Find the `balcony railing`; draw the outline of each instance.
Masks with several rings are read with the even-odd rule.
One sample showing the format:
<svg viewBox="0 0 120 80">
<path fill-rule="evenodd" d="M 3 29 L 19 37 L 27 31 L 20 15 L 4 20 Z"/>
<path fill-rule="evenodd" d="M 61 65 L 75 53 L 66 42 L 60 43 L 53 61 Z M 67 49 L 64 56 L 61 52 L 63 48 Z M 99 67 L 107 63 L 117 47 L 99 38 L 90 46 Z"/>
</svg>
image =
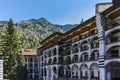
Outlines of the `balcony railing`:
<svg viewBox="0 0 120 80">
<path fill-rule="evenodd" d="M 74 52 L 72 53 L 77 53 L 78 52 L 78 48 L 76 47 L 75 48 L 74 47 L 72 51 Z"/>
<path fill-rule="evenodd" d="M 73 60 L 72 63 L 78 63 L 80 61 L 76 60 Z"/>
<path fill-rule="evenodd" d="M 89 47 L 87 46 L 83 46 L 81 49 L 81 51 L 85 51 L 89 49 Z"/>
<path fill-rule="evenodd" d="M 91 57 L 90 59 L 91 61 L 95 61 L 98 60 L 98 56 L 97 58 L 95 57 Z"/>
<path fill-rule="evenodd" d="M 110 23 L 106 25 L 106 30 L 108 30 L 112 28 L 116 27 L 120 25 L 120 19 L 113 21 Z"/>
<path fill-rule="evenodd" d="M 107 44 L 110 44 L 116 42 L 120 42 L 120 36 L 116 36 L 118 37 L 111 37 L 107 39 Z"/>
<path fill-rule="evenodd" d="M 95 29 L 89 32 L 90 37 L 91 36 L 97 34 L 98 30 L 97 32 L 97 29 Z"/>
<path fill-rule="evenodd" d="M 99 43 L 98 42 L 96 43 L 91 45 L 92 50 L 94 48 L 98 48 L 99 47 Z"/>
<path fill-rule="evenodd" d="M 58 53 L 56 53 L 56 48 L 53 52 L 53 56 L 54 56 Z"/>
<path fill-rule="evenodd" d="M 106 54 L 105 59 L 109 59 L 120 58 L 119 54 L 120 54 L 120 53 L 110 53 L 111 55 L 107 55 Z M 108 54 L 109 54 L 109 53 L 108 53 Z"/>
</svg>

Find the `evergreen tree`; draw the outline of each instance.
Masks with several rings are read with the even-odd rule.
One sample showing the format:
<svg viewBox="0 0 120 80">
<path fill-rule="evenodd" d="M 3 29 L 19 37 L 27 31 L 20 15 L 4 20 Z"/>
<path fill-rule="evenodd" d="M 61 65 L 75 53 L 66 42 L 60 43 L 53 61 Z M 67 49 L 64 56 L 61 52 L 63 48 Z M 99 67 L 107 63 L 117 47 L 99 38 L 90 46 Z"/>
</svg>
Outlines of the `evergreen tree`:
<svg viewBox="0 0 120 80">
<path fill-rule="evenodd" d="M 18 69 L 19 71 L 18 67 L 19 65 L 24 66 L 24 65 L 25 64 L 21 65 L 23 63 L 19 62 L 22 61 L 23 58 L 18 58 L 21 56 L 23 56 L 19 53 L 20 47 L 19 42 L 19 38 L 15 29 L 12 19 L 10 19 L 8 23 L 8 27 L 7 25 L 6 29 L 1 38 L 2 38 L 1 43 L 2 44 L 1 47 L 2 50 L 4 63 L 3 62 L 4 70 L 4 78 L 6 78 L 12 80 L 17 80 L 17 76 L 15 75 L 19 75 L 17 73 Z"/>
<path fill-rule="evenodd" d="M 26 80 L 27 78 L 27 72 L 25 60 L 24 56 L 20 55 L 18 55 L 17 60 L 18 58 L 18 63 L 16 71 L 16 76 L 17 80 Z"/>
</svg>

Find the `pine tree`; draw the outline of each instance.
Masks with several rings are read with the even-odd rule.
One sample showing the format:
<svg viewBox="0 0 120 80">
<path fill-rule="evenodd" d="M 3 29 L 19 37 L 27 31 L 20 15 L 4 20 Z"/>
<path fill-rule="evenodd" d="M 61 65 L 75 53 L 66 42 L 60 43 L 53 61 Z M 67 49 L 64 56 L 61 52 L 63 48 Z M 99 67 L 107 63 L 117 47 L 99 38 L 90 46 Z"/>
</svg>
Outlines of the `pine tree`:
<svg viewBox="0 0 120 80">
<path fill-rule="evenodd" d="M 5 31 L 2 36 L 1 45 L 2 43 L 1 48 L 2 49 L 4 64 L 3 62 L 4 70 L 4 78 L 6 78 L 12 80 L 17 80 L 17 77 L 18 73 L 17 75 L 18 67 L 18 66 L 22 64 L 20 61 L 22 61 L 23 58 L 18 58 L 21 56 L 23 56 L 19 53 L 20 47 L 19 42 L 19 38 L 16 31 L 14 26 L 13 21 L 11 18 L 8 23 L 8 26 L 7 26 Z M 24 65 L 25 64 L 21 65 L 24 66 Z"/>
<path fill-rule="evenodd" d="M 16 71 L 17 76 L 16 74 L 16 76 L 17 80 L 26 80 L 27 78 L 27 72 L 25 60 L 24 56 L 20 55 L 18 55 L 17 60 L 18 58 L 18 63 Z"/>
</svg>

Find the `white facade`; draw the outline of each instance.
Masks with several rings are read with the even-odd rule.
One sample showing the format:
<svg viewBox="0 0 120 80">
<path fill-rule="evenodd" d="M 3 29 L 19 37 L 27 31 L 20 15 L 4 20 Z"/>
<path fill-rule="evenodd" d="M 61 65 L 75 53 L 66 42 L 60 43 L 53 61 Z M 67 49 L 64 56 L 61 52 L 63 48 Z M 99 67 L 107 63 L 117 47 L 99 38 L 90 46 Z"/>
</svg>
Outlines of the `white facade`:
<svg viewBox="0 0 120 80">
<path fill-rule="evenodd" d="M 26 56 L 26 66 L 28 73 L 28 78 L 29 80 L 33 80 L 38 79 L 38 64 L 37 57 L 35 56 Z"/>
<path fill-rule="evenodd" d="M 3 60 L 0 60 L 0 80 L 4 79 L 3 78 Z"/>
<path fill-rule="evenodd" d="M 42 50 L 42 48 L 44 47 L 37 49 L 41 51 L 38 51 L 39 63 L 39 78 L 45 80 L 120 80 L 120 14 L 120 6 L 118 6 L 115 4 L 105 11 L 100 13 L 96 13 L 94 20 L 84 26 L 86 26 L 90 25 L 95 22 L 96 24 L 96 28 L 94 28 L 85 32 L 79 35 L 85 35 L 89 33 L 93 34 L 91 35 L 87 35 L 87 37 L 83 36 L 78 40 L 74 42 L 67 43 L 57 44 L 49 48 Z"/>
</svg>

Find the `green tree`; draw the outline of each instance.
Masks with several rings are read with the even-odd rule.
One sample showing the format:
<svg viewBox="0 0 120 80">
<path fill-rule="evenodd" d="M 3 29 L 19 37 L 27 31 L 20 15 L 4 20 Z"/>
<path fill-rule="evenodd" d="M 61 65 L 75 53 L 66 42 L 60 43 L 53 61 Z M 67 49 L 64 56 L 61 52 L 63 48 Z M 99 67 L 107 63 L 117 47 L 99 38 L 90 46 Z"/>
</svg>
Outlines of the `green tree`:
<svg viewBox="0 0 120 80">
<path fill-rule="evenodd" d="M 17 74 L 18 68 L 17 67 L 21 64 L 20 60 L 21 62 L 23 58 L 18 58 L 21 56 L 23 56 L 18 52 L 20 52 L 19 49 L 20 51 L 19 38 L 17 34 L 16 30 L 14 26 L 13 21 L 11 18 L 8 23 L 8 27 L 7 25 L 6 29 L 3 34 L 1 38 L 1 45 L 2 43 L 1 48 L 2 49 L 4 64 L 3 62 L 4 70 L 4 78 L 6 78 L 12 80 L 16 80 L 17 76 L 15 76 L 19 74 Z M 25 64 L 21 65 L 24 66 L 24 65 Z"/>
<path fill-rule="evenodd" d="M 20 55 L 19 54 L 17 58 L 19 63 L 18 63 L 16 71 L 16 76 L 17 80 L 26 80 L 27 78 L 27 72 L 25 60 L 24 56 Z"/>
</svg>

